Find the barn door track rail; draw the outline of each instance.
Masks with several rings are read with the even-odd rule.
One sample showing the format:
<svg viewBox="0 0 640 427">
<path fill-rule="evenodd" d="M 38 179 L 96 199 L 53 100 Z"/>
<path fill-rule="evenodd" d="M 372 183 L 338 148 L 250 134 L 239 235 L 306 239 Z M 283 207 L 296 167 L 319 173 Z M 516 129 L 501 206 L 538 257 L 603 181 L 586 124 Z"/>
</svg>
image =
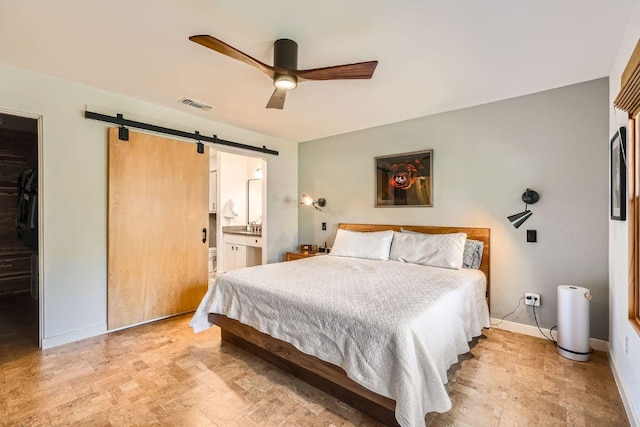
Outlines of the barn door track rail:
<svg viewBox="0 0 640 427">
<path fill-rule="evenodd" d="M 219 139 L 215 134 L 211 137 L 203 135 L 198 132 L 188 132 L 151 124 L 125 119 L 121 113 L 116 116 L 111 116 L 89 111 L 85 111 L 85 118 L 115 124 L 121 126 L 120 139 L 124 140 L 128 140 L 128 132 L 125 126 L 154 132 L 178 137 L 188 139 L 192 139 L 198 142 L 198 152 L 203 152 L 202 140 L 210 143 L 263 153 L 277 156 L 280 152 L 269 149 L 264 146 L 260 147 Z"/>
</svg>

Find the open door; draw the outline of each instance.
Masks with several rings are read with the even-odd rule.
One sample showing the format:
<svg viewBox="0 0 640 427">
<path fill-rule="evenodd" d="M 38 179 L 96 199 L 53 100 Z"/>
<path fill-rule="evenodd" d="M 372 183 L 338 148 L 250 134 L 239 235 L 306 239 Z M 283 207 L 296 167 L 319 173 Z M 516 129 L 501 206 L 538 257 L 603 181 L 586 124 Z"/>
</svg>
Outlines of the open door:
<svg viewBox="0 0 640 427">
<path fill-rule="evenodd" d="M 41 330 L 39 272 L 39 254 L 41 250 L 41 218 L 40 214 L 41 178 L 38 172 L 41 165 L 39 150 L 39 140 L 41 136 L 39 117 L 7 112 L 0 109 L 0 333 L 2 337 L 1 352 L 10 356 L 8 360 L 14 360 L 11 356 L 17 348 L 26 348 L 40 344 Z"/>
<path fill-rule="evenodd" d="M 207 290 L 208 278 L 207 265 L 208 231 L 208 179 L 209 163 L 208 146 L 203 154 L 198 153 L 194 144 L 142 133 L 130 132 L 128 142 L 118 139 L 118 128 L 110 128 L 108 136 L 109 155 L 108 178 L 108 326 L 110 330 L 193 310 Z"/>
</svg>

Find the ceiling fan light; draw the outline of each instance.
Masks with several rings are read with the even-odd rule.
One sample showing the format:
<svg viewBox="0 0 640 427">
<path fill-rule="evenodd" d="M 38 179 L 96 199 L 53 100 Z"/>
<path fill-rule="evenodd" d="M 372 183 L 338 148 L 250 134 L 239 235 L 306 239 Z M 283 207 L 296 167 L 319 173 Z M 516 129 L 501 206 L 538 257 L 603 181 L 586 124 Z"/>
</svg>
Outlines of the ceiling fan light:
<svg viewBox="0 0 640 427">
<path fill-rule="evenodd" d="M 285 75 L 277 75 L 274 81 L 274 86 L 279 89 L 288 90 L 293 89 L 297 87 L 297 80 L 295 76 Z"/>
</svg>

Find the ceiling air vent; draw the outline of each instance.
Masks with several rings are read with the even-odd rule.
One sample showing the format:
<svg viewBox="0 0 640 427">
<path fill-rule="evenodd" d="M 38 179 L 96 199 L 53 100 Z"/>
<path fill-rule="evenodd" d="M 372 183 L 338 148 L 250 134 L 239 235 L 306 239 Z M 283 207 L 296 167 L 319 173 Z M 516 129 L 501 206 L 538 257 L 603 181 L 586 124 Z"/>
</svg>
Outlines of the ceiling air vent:
<svg viewBox="0 0 640 427">
<path fill-rule="evenodd" d="M 207 111 L 213 108 L 213 107 L 204 103 L 203 102 L 187 98 L 182 98 L 184 99 L 179 100 L 180 103 L 186 105 L 205 111 Z"/>
</svg>

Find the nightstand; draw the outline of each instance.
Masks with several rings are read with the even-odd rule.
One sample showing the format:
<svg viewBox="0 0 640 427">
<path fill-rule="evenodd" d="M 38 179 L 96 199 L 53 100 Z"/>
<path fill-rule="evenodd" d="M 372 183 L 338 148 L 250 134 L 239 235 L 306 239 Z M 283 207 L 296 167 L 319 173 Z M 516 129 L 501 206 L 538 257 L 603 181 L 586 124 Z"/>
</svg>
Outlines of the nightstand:
<svg viewBox="0 0 640 427">
<path fill-rule="evenodd" d="M 317 255 L 317 253 L 299 252 L 287 252 L 285 255 L 285 261 L 291 261 L 309 257 L 313 257 Z M 325 254 L 320 254 L 323 255 Z"/>
</svg>

